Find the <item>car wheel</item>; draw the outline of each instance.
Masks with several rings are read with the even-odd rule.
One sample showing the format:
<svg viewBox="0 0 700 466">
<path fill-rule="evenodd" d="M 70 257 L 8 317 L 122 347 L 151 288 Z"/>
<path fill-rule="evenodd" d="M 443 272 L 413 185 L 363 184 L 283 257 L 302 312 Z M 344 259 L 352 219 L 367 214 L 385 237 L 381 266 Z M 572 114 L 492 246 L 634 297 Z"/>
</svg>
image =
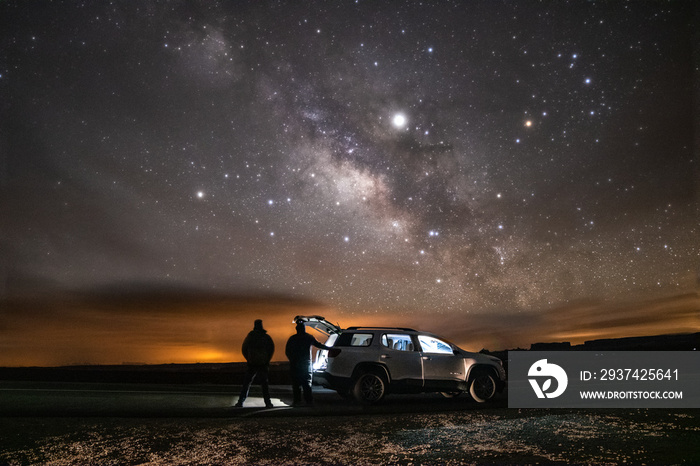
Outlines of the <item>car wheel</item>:
<svg viewBox="0 0 700 466">
<path fill-rule="evenodd" d="M 383 398 L 386 392 L 386 383 L 383 377 L 378 374 L 369 372 L 361 375 L 356 382 L 353 389 L 353 394 L 358 401 L 369 404 L 378 402 Z"/>
<path fill-rule="evenodd" d="M 441 392 L 442 396 L 443 396 L 446 398 L 453 398 L 457 397 L 463 393 L 462 391 L 453 391 L 451 392 Z"/>
<path fill-rule="evenodd" d="M 470 394 L 475 401 L 480 403 L 488 401 L 493 398 L 496 392 L 496 384 L 492 375 L 486 372 L 479 372 L 473 379 L 470 385 Z"/>
</svg>

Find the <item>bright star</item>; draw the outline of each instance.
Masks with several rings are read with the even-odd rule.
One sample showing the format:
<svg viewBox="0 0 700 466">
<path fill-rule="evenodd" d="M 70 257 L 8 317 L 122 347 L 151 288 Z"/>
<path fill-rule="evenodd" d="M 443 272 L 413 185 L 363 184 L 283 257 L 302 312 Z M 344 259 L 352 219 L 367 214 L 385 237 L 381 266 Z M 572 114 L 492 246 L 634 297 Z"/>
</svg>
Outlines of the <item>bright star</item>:
<svg viewBox="0 0 700 466">
<path fill-rule="evenodd" d="M 406 125 L 406 121 L 407 121 L 405 116 L 401 114 L 395 114 L 392 121 L 393 125 L 397 128 L 402 128 Z"/>
</svg>

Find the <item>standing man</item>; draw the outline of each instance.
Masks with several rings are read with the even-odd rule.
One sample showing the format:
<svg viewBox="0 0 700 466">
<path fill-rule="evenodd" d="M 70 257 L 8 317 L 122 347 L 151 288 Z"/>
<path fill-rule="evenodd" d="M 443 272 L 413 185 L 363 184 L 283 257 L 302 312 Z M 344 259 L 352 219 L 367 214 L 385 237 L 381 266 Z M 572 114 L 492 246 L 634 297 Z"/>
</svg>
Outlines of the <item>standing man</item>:
<svg viewBox="0 0 700 466">
<path fill-rule="evenodd" d="M 293 392 L 293 406 L 299 406 L 301 403 L 301 392 L 303 388 L 304 398 L 307 406 L 313 406 L 312 383 L 312 367 L 311 360 L 312 358 L 311 347 L 314 346 L 321 349 L 329 350 L 330 348 L 320 343 L 311 335 L 305 332 L 305 326 L 303 322 L 297 322 L 296 327 L 297 333 L 289 338 L 285 350 L 286 355 L 290 362 L 290 366 Z"/>
<path fill-rule="evenodd" d="M 273 405 L 270 398 L 269 389 L 269 364 L 274 352 L 275 347 L 272 339 L 264 329 L 262 320 L 259 319 L 254 321 L 254 329 L 248 334 L 243 343 L 242 348 L 242 353 L 247 362 L 247 374 L 237 403 L 234 407 L 242 407 L 254 379 L 258 376 L 262 387 L 263 395 L 266 407 L 271 409 Z"/>
</svg>

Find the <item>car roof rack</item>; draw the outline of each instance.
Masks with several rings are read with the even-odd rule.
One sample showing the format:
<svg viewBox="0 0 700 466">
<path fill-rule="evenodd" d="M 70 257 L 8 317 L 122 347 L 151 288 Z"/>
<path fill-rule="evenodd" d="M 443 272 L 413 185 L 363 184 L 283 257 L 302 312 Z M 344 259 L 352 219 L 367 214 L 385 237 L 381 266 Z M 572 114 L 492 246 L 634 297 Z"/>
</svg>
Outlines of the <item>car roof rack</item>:
<svg viewBox="0 0 700 466">
<path fill-rule="evenodd" d="M 347 330 L 396 330 L 405 331 L 416 332 L 417 330 L 411 328 L 397 327 L 378 327 L 356 326 L 351 326 L 353 327 L 348 327 Z"/>
</svg>

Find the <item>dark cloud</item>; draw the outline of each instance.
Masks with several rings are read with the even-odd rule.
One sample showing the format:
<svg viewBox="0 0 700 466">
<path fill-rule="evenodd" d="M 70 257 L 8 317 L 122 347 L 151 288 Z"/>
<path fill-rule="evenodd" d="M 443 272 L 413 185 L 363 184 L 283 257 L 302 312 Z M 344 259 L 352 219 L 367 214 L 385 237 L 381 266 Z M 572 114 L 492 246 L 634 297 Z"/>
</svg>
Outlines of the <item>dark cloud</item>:
<svg viewBox="0 0 700 466">
<path fill-rule="evenodd" d="M 37 298 L 10 299 L 3 302 L 3 336 L 1 365 L 61 365 L 91 363 L 118 364 L 125 362 L 158 363 L 183 362 L 221 362 L 241 360 L 240 347 L 255 319 L 263 319 L 265 326 L 278 346 L 277 359 L 284 360 L 283 345 L 294 330 L 292 320 L 295 315 L 320 314 L 330 310 L 325 306 L 308 300 L 279 296 L 212 294 L 195 289 L 130 285 L 96 291 L 89 294 L 53 293 Z"/>
<path fill-rule="evenodd" d="M 353 315 L 317 302 L 286 296 L 212 294 L 201 290 L 132 284 L 93 292 L 89 294 L 54 293 L 35 298 L 3 300 L 2 340 L 0 366 L 19 365 L 120 364 L 124 362 L 159 363 L 241 361 L 240 347 L 255 319 L 262 319 L 277 348 L 274 360 L 285 360 L 283 350 L 286 340 L 294 331 L 292 319 L 297 315 L 321 315 L 343 328 L 355 325 L 411 327 L 436 333 L 468 350 L 528 348 L 534 342 L 567 341 L 577 345 L 598 338 L 700 332 L 700 300 L 693 294 L 651 301 L 616 304 L 600 302 L 579 302 L 544 313 L 525 313 L 457 314 L 436 309 L 432 313 L 416 312 L 410 313 Z"/>
</svg>

